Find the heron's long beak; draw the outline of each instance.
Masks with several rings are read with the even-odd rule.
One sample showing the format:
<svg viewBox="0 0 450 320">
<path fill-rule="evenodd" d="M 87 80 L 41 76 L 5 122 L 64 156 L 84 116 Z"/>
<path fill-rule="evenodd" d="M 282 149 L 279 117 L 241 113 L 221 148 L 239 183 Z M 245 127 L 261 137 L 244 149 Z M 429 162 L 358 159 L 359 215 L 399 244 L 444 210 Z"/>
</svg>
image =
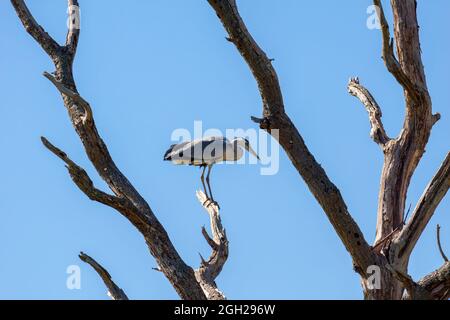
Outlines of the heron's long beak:
<svg viewBox="0 0 450 320">
<path fill-rule="evenodd" d="M 259 160 L 260 160 L 259 156 L 258 155 L 249 144 L 246 144 L 245 147 L 245 149 Z"/>
</svg>

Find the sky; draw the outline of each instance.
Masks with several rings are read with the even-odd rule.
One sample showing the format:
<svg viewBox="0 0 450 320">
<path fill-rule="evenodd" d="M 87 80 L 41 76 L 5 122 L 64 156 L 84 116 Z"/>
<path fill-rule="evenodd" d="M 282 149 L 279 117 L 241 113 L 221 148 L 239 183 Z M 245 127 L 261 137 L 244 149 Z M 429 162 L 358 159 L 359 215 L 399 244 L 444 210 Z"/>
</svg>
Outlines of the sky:
<svg viewBox="0 0 450 320">
<path fill-rule="evenodd" d="M 223 131 L 232 128 L 257 129 L 249 116 L 260 116 L 262 104 L 256 84 L 247 66 L 233 45 L 225 40 L 225 31 L 206 1 L 161 0 L 93 1 L 81 0 L 81 36 L 74 68 L 78 90 L 93 108 L 97 126 L 116 163 L 150 205 L 186 263 L 196 268 L 200 264 L 199 252 L 206 257 L 210 251 L 201 233 L 201 226 L 209 224 L 208 217 L 194 195 L 200 186 L 199 170 L 193 167 L 173 165 L 161 160 L 175 129 L 194 130 L 194 121 L 202 121 L 203 129 L 216 128 Z M 107 268 L 118 285 L 133 299 L 178 299 L 177 294 L 161 273 L 151 270 L 156 264 L 141 236 L 128 221 L 112 209 L 91 201 L 72 183 L 62 162 L 42 146 L 39 136 L 45 136 L 89 172 L 97 187 L 107 190 L 88 160 L 56 90 L 42 75 L 43 71 L 53 72 L 54 67 L 46 54 L 23 29 L 9 1 L 1 0 L 0 5 L 0 108 L 4 119 L 0 127 L 0 178 L 0 299 L 108 299 L 105 287 L 97 274 L 77 257 L 80 251 L 86 252 Z M 381 59 L 381 33 L 367 27 L 369 0 L 332 1 L 266 0 L 240 0 L 238 4 L 243 18 L 256 40 L 274 62 L 283 92 L 286 110 L 315 156 L 341 191 L 351 213 L 370 243 L 374 241 L 379 180 L 382 164 L 382 152 L 370 138 L 368 116 L 359 101 L 346 92 L 348 78 L 355 76 L 370 90 L 382 108 L 385 127 L 391 137 L 398 134 L 403 122 L 404 104 L 402 90 L 385 68 Z M 358 276 L 352 269 L 351 259 L 320 207 L 281 149 L 278 172 L 273 175 L 260 175 L 260 165 L 220 165 L 213 170 L 211 182 L 230 244 L 230 256 L 217 281 L 219 287 L 230 299 L 362 299 L 362 292 Z M 434 111 L 441 113 L 442 119 L 434 128 L 425 154 L 411 182 L 406 206 L 414 205 L 449 150 L 450 124 L 450 45 L 447 20 L 450 4 L 447 0 L 419 1 L 418 9 L 423 57 Z M 415 280 L 443 265 L 435 240 L 435 225 L 440 223 L 443 246 L 450 252 L 450 199 L 447 195 L 438 209 L 412 255 L 409 271 Z M 66 0 L 27 0 L 35 17 L 58 42 L 63 43 L 66 33 Z M 68 269 L 80 266 L 81 289 L 71 289 L 67 287 Z M 384 1 L 388 20 L 393 21 L 388 1 Z"/>
</svg>

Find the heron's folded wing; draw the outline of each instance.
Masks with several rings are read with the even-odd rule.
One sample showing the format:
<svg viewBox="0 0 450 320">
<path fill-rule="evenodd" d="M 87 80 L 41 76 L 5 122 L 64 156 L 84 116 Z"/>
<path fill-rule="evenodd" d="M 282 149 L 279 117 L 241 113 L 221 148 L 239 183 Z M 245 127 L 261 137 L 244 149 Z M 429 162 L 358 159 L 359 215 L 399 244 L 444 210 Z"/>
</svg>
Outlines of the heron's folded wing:
<svg viewBox="0 0 450 320">
<path fill-rule="evenodd" d="M 183 150 L 184 147 L 190 143 L 191 143 L 190 141 L 186 141 L 178 144 L 175 144 L 171 145 L 164 155 L 164 160 L 170 160 L 179 153 L 180 150 Z"/>
<path fill-rule="evenodd" d="M 196 163 L 200 162 L 207 164 L 222 159 L 226 146 L 227 146 L 226 139 L 222 137 L 207 137 L 209 138 L 195 140 L 191 142 L 186 144 L 180 148 L 176 148 L 173 153 L 173 157 L 182 160 L 189 160 Z"/>
<path fill-rule="evenodd" d="M 228 145 L 226 139 L 222 137 L 201 141 L 201 147 L 197 147 L 194 153 L 195 154 L 194 158 L 196 159 L 201 156 L 202 160 L 206 163 L 212 163 L 223 160 L 226 149 Z M 201 153 L 198 152 L 199 149 L 201 149 Z"/>
</svg>

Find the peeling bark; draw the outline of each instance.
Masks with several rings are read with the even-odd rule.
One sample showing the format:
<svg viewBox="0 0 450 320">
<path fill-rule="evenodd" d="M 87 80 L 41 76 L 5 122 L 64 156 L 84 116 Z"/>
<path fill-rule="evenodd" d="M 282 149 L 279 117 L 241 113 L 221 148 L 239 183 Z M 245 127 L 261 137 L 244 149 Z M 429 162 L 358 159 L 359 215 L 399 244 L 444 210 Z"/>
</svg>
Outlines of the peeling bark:
<svg viewBox="0 0 450 320">
<path fill-rule="evenodd" d="M 358 78 L 352 78 L 348 85 L 349 93 L 358 98 L 362 102 L 368 113 L 371 126 L 371 137 L 382 149 L 384 156 L 384 162 L 380 183 L 377 215 L 376 238 L 372 247 L 368 245 L 357 224 L 352 218 L 338 189 L 331 181 L 324 170 L 309 151 L 301 135 L 286 113 L 277 74 L 266 54 L 258 45 L 251 35 L 239 14 L 235 0 L 208 0 L 228 34 L 227 40 L 234 44 L 248 65 L 258 85 L 263 104 L 263 118 L 252 118 L 260 127 L 270 133 L 275 129 L 279 130 L 279 142 L 295 167 L 321 206 L 353 260 L 354 268 L 360 275 L 366 299 L 401 299 L 406 288 L 407 270 L 410 252 L 421 232 L 428 222 L 437 205 L 448 190 L 448 184 L 442 169 L 438 174 L 440 181 L 418 205 L 407 227 L 403 230 L 406 197 L 411 178 L 424 153 L 433 126 L 440 118 L 440 114 L 432 114 L 432 103 L 428 91 L 422 62 L 415 0 L 391 0 L 394 17 L 394 31 L 396 42 L 391 38 L 388 24 L 380 0 L 374 0 L 374 4 L 378 6 L 382 35 L 382 56 L 387 69 L 402 87 L 405 95 L 406 113 L 402 130 L 397 138 L 389 138 L 381 121 L 382 111 L 370 92 L 360 84 Z M 366 273 L 367 267 L 374 265 L 380 267 L 381 289 L 371 289 L 370 278 Z M 400 255 L 401 251 L 405 252 L 403 237 L 411 237 L 406 242 L 410 249 L 406 254 Z M 415 229 L 414 235 L 404 235 L 408 229 Z M 397 49 L 397 58 L 394 52 L 395 44 Z M 426 209 L 419 209 L 425 205 Z"/>
<path fill-rule="evenodd" d="M 358 78 L 352 78 L 348 85 L 349 93 L 358 98 L 368 112 L 372 139 L 380 146 L 384 156 L 378 199 L 376 234 L 375 243 L 370 246 L 353 218 L 339 190 L 310 151 L 298 130 L 287 115 L 277 74 L 269 58 L 252 37 L 239 13 L 235 0 L 208 0 L 228 34 L 227 40 L 234 44 L 248 65 L 258 85 L 263 105 L 261 118 L 252 118 L 261 128 L 271 134 L 277 130 L 279 134 L 274 135 L 322 208 L 353 261 L 354 269 L 360 275 L 365 299 L 448 299 L 450 295 L 450 266 L 438 240 L 439 248 L 445 261 L 443 266 L 416 282 L 407 273 L 409 258 L 416 244 L 450 186 L 450 152 L 425 190 L 410 219 L 405 222 L 405 202 L 411 179 L 424 154 L 433 126 L 440 118 L 440 114 L 433 114 L 431 97 L 428 91 L 422 60 L 415 0 L 391 0 L 394 22 L 394 41 L 380 0 L 372 0 L 378 8 L 381 27 L 382 57 L 387 69 L 400 85 L 404 93 L 406 113 L 401 132 L 394 139 L 388 136 L 382 122 L 382 109 L 367 88 L 361 85 Z M 112 194 L 97 189 L 85 170 L 72 161 L 65 153 L 42 137 L 43 144 L 64 162 L 74 183 L 90 199 L 111 207 L 128 219 L 142 235 L 161 272 L 167 277 L 182 299 L 226 299 L 215 282 L 228 258 L 228 240 L 220 218 L 219 207 L 213 203 L 207 203 L 205 195 L 198 191 L 197 196 L 210 218 L 212 238 L 203 227 L 202 232 L 212 251 L 208 259 L 201 258 L 201 266 L 195 270 L 184 262 L 174 247 L 167 233 L 148 204 L 115 164 L 96 127 L 91 106 L 77 91 L 72 69 L 79 38 L 79 29 L 71 28 L 62 47 L 38 24 L 22 0 L 10 0 L 27 32 L 38 42 L 54 63 L 56 70 L 54 75 L 46 72 L 44 76 L 54 85 L 61 95 L 73 126 L 84 146 L 87 155 L 99 175 L 107 184 Z M 112 280 L 108 272 L 89 256 L 81 254 L 80 258 L 91 265 L 100 275 L 114 298 L 127 299 L 126 295 Z M 371 266 L 379 266 L 381 288 L 372 288 L 367 270 Z M 78 0 L 68 0 L 69 7 L 78 5 Z"/>
<path fill-rule="evenodd" d="M 229 251 L 228 246 L 228 241 L 225 230 L 222 225 L 218 205 L 212 202 L 207 197 L 202 191 L 197 191 L 197 198 L 207 212 L 210 218 L 211 231 L 213 235 L 212 239 L 204 227 L 202 227 L 202 234 L 212 250 L 210 257 L 206 261 L 201 256 L 201 264 L 199 268 L 195 270 L 196 276 L 208 299 L 219 300 L 226 299 L 225 295 L 219 290 L 215 282 L 215 280 L 220 273 L 227 260 Z"/>
<path fill-rule="evenodd" d="M 97 131 L 91 107 L 87 101 L 78 93 L 73 76 L 72 64 L 75 57 L 79 36 L 79 29 L 70 29 L 67 35 L 65 45 L 61 46 L 36 22 L 23 0 L 10 0 L 26 31 L 39 43 L 53 61 L 56 69 L 53 75 L 45 71 L 44 76 L 51 81 L 61 94 L 63 101 L 75 130 L 84 146 L 87 155 L 99 175 L 106 183 L 114 195 L 108 194 L 94 187 L 92 182 L 85 170 L 77 165 L 62 151 L 53 145 L 46 139 L 42 138 L 44 145 L 53 153 L 65 162 L 72 179 L 82 192 L 86 194 L 90 199 L 112 207 L 129 220 L 143 236 L 151 254 L 155 259 L 159 268 L 164 274 L 182 299 L 199 300 L 205 299 L 208 292 L 203 289 L 202 284 L 197 280 L 196 271 L 184 262 L 173 245 L 166 231 L 156 217 L 149 205 L 115 164 L 106 145 Z M 77 0 L 68 0 L 69 7 L 79 5 Z M 216 295 L 209 298 L 214 299 Z"/>
<path fill-rule="evenodd" d="M 263 119 L 252 118 L 268 133 L 275 129 L 279 129 L 279 136 L 275 136 L 285 151 L 295 167 L 327 215 L 335 230 L 354 260 L 355 268 L 363 273 L 370 265 L 374 264 L 375 258 L 371 250 L 358 226 L 351 216 L 338 188 L 332 183 L 325 171 L 310 152 L 298 130 L 285 112 L 284 103 L 276 71 L 273 67 L 271 61 L 252 37 L 239 14 L 235 0 L 207 0 L 217 14 L 228 33 L 229 39 L 236 47 L 247 63 L 257 82 L 263 103 Z"/>
</svg>

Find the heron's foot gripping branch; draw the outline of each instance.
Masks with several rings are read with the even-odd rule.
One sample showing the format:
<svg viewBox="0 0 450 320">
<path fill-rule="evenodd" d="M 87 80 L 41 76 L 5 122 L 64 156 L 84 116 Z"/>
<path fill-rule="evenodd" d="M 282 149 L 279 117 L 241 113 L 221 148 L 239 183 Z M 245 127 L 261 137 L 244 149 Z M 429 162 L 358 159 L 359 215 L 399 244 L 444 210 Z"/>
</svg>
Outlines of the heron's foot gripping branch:
<svg viewBox="0 0 450 320">
<path fill-rule="evenodd" d="M 217 207 L 220 211 L 221 208 L 218 202 L 208 197 L 206 197 L 206 199 L 202 204 L 203 207 L 208 207 L 212 205 Z"/>
</svg>

